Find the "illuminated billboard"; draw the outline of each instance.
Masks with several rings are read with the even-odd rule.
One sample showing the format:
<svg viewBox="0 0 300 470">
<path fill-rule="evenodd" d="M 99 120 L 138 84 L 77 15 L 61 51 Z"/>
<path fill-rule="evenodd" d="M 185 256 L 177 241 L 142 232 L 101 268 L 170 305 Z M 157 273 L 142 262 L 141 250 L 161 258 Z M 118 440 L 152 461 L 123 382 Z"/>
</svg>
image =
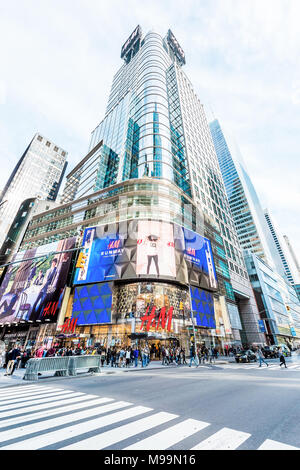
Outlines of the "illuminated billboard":
<svg viewBox="0 0 300 470">
<path fill-rule="evenodd" d="M 154 221 L 140 221 L 138 225 L 137 253 L 136 270 L 137 276 L 142 275 L 147 275 L 176 277 L 175 250 L 173 226 L 169 223 Z"/>
<path fill-rule="evenodd" d="M 72 252 L 62 253 L 62 251 L 69 250 L 75 247 L 75 238 L 70 238 L 18 253 L 14 259 L 20 262 L 15 264 L 11 264 L 4 278 L 0 288 L 0 323 L 8 323 L 24 321 L 43 321 L 45 320 L 56 321 L 57 315 L 60 308 L 69 270 Z"/>
<path fill-rule="evenodd" d="M 196 321 L 196 325 L 199 326 L 208 327 L 214 329 L 216 328 L 215 314 L 214 309 L 214 301 L 213 296 L 210 292 L 191 286 L 190 290 L 192 309 L 193 316 Z"/>
<path fill-rule="evenodd" d="M 103 225 L 86 229 L 84 234 L 82 251 L 86 257 L 84 267 L 76 269 L 74 285 L 117 280 L 136 279 L 147 279 L 176 280 L 186 285 L 191 284 L 209 290 L 217 290 L 217 280 L 210 241 L 204 237 L 179 225 L 167 222 L 148 220 L 133 220 L 120 223 Z"/>
<path fill-rule="evenodd" d="M 96 284 L 91 284 L 83 286 L 78 286 L 75 288 L 71 320 L 76 321 L 76 325 L 111 323 L 112 295 L 113 283 L 98 283 Z"/>
</svg>

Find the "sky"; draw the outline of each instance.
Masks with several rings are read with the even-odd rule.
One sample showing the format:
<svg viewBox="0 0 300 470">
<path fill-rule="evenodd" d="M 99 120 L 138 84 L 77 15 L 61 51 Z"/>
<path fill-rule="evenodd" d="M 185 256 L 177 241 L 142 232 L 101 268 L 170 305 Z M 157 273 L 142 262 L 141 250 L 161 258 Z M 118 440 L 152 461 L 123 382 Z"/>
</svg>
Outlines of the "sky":
<svg viewBox="0 0 300 470">
<path fill-rule="evenodd" d="M 300 0 L 150 0 L 146 1 L 126 0 L 12 0 L 0 0 L 0 190 L 4 186 L 11 172 L 35 133 L 39 132 L 69 152 L 69 172 L 88 151 L 90 133 L 103 118 L 113 77 L 122 64 L 120 57 L 121 46 L 139 23 L 145 35 L 152 28 L 164 36 L 170 27 L 185 52 L 187 62 L 184 68 L 206 110 L 209 119 L 215 117 L 234 135 L 263 206 L 268 208 L 283 234 L 287 234 L 299 260 L 300 256 L 300 154 L 300 63 L 299 59 L 300 41 L 299 26 Z"/>
</svg>

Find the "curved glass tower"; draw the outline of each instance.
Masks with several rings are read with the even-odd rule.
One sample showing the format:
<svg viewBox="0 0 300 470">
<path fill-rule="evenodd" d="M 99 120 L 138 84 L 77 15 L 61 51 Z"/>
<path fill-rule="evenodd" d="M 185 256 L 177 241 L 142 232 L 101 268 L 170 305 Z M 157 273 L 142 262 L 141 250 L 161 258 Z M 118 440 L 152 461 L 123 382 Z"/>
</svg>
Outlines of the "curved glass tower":
<svg viewBox="0 0 300 470">
<path fill-rule="evenodd" d="M 186 150 L 176 76 L 176 69 L 185 63 L 184 54 L 170 30 L 165 39 L 155 32 L 148 33 L 142 41 L 141 31 L 138 26 L 123 47 L 121 56 L 126 61 L 114 78 L 109 99 L 105 118 L 93 131 L 90 144 L 90 151 L 103 139 L 102 158 L 94 183 L 94 191 L 128 179 L 146 176 L 157 178 L 163 178 L 173 182 L 188 195 L 192 195 L 186 154 Z"/>
</svg>

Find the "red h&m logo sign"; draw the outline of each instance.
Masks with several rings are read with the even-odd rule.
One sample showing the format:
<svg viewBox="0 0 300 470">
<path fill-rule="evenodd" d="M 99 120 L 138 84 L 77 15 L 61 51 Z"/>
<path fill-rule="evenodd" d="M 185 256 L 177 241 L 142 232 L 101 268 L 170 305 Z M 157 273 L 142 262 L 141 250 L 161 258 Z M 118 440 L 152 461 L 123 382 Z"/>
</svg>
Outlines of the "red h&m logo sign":
<svg viewBox="0 0 300 470">
<path fill-rule="evenodd" d="M 142 322 L 140 330 L 142 330 L 145 324 L 146 324 L 146 331 L 149 331 L 150 327 L 154 327 L 157 331 L 160 325 L 161 325 L 162 329 L 167 329 L 167 331 L 171 331 L 172 318 L 173 314 L 173 306 L 171 306 L 166 315 L 166 307 L 162 307 L 160 311 L 159 317 L 157 323 L 156 322 L 155 316 L 156 310 L 156 306 L 152 306 L 151 313 L 149 314 L 150 307 L 148 305 L 145 315 L 141 318 Z"/>
<path fill-rule="evenodd" d="M 76 318 L 77 319 L 72 318 L 74 319 L 67 318 L 65 322 L 60 328 L 61 328 L 61 333 L 68 334 L 76 333 L 75 332 L 75 330 L 77 322 L 78 319 Z"/>
<path fill-rule="evenodd" d="M 45 308 L 43 309 L 42 316 L 54 316 L 56 313 L 58 306 L 59 301 L 55 302 L 52 301 L 47 303 Z"/>
<path fill-rule="evenodd" d="M 121 245 L 121 240 L 119 239 L 115 240 L 111 240 L 108 245 L 108 248 L 106 249 L 110 249 L 119 248 Z"/>
</svg>

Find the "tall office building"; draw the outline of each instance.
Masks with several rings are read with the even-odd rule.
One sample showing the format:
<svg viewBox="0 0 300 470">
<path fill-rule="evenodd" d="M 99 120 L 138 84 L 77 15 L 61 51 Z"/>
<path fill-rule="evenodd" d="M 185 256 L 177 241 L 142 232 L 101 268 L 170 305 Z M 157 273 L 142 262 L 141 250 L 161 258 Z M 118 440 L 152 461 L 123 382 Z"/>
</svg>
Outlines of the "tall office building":
<svg viewBox="0 0 300 470">
<path fill-rule="evenodd" d="M 38 198 L 44 200 L 55 201 L 59 190 L 66 167 L 67 152 L 46 138 L 39 134 L 35 135 L 15 167 L 9 179 L 0 196 L 0 248 L 5 241 L 11 225 L 23 201 L 30 198 Z"/>
<path fill-rule="evenodd" d="M 286 235 L 282 235 L 284 239 L 290 255 L 292 259 L 297 272 L 297 277 L 299 278 L 296 280 L 300 282 L 300 267 L 298 259 L 296 255 L 290 242 L 288 237 Z"/>
<path fill-rule="evenodd" d="M 216 118 L 210 125 L 210 129 L 220 166 L 231 210 L 240 244 L 243 250 L 249 250 L 271 266 L 276 268 L 279 274 L 285 276 L 286 274 L 279 254 L 276 248 L 255 189 L 249 176 L 244 162 L 238 147 L 232 136 L 221 127 L 219 122 Z"/>
<path fill-rule="evenodd" d="M 93 192 L 119 185 L 128 180 L 147 178 L 169 181 L 193 201 L 199 211 L 219 227 L 221 245 L 215 251 L 221 254 L 216 267 L 219 277 L 225 276 L 223 286 L 228 299 L 227 308 L 236 327 L 236 339 L 240 339 L 239 332 L 244 326 L 248 333 L 248 342 L 260 340 L 257 322 L 257 310 L 231 214 L 219 166 L 203 106 L 184 70 L 185 54 L 170 29 L 164 38 L 155 32 L 150 32 L 143 37 L 141 29 L 138 25 L 122 48 L 121 55 L 124 63 L 114 77 L 105 116 L 92 133 L 88 153 L 67 177 L 67 181 L 62 200 L 65 203 L 84 197 Z"/>
<path fill-rule="evenodd" d="M 254 290 L 262 321 L 264 322 L 265 333 L 267 342 L 272 344 L 284 340 L 288 342 L 295 336 L 300 337 L 300 306 L 290 283 L 293 279 L 291 270 L 281 244 L 279 234 L 275 232 L 274 225 L 268 212 L 264 213 L 237 146 L 232 137 L 222 129 L 217 119 L 209 124 L 220 166 L 240 244 L 243 249 L 248 272 L 252 286 Z M 286 305 L 293 314 L 287 314 Z"/>
<path fill-rule="evenodd" d="M 78 337 L 86 339 L 88 345 L 129 346 L 131 342 L 149 340 L 151 347 L 182 345 L 188 352 L 191 342 L 223 347 L 239 344 L 264 343 L 266 338 L 259 328 L 259 314 L 238 240 L 217 158 L 203 106 L 184 71 L 185 55 L 171 30 L 164 37 L 152 31 L 144 36 L 138 25 L 122 48 L 121 57 L 124 62 L 114 78 L 105 116 L 92 133 L 87 154 L 67 176 L 67 180 L 60 206 L 34 216 L 30 222 L 20 247 L 23 258 L 32 253 L 47 252 L 46 245 L 62 247 L 62 243 L 75 242 L 82 250 L 76 269 L 69 273 L 69 284 L 63 300 L 60 315 L 64 315 Z M 3 296 L 9 297 L 10 282 L 7 274 L 4 279 Z M 30 285 L 34 276 L 28 279 L 21 273 L 23 285 Z M 47 314 L 53 306 L 50 295 L 45 309 Z M 36 317 L 22 310 L 19 318 Z M 40 305 L 36 314 L 43 321 Z M 0 321 L 8 315 L 0 313 Z"/>
<path fill-rule="evenodd" d="M 296 271 L 296 266 L 294 266 L 294 261 L 290 254 L 286 248 L 284 239 L 279 232 L 269 211 L 265 208 L 264 214 L 276 248 L 280 257 L 284 271 L 289 282 L 293 285 L 297 282 L 298 274 Z"/>
</svg>

